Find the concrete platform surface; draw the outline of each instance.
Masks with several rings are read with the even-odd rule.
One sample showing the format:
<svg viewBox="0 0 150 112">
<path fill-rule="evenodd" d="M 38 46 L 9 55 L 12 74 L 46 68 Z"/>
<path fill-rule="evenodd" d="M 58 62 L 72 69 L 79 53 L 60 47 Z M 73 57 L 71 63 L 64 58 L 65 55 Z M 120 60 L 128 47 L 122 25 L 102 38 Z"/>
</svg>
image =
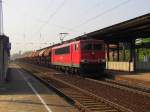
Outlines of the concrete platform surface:
<svg viewBox="0 0 150 112">
<path fill-rule="evenodd" d="M 8 77 L 9 78 L 7 83 L 0 84 L 0 112 L 78 112 L 78 110 L 73 107 L 73 106 L 69 104 L 62 98 L 49 89 L 32 76 L 30 75 L 26 72 L 22 70 L 16 65 L 11 65 L 10 68 L 11 68 L 10 73 Z"/>
<path fill-rule="evenodd" d="M 135 84 L 149 88 L 150 88 L 150 72 L 139 72 L 133 73 L 119 72 L 111 72 L 109 73 L 113 74 L 114 79 L 116 80 L 127 81 L 128 83 Z"/>
</svg>

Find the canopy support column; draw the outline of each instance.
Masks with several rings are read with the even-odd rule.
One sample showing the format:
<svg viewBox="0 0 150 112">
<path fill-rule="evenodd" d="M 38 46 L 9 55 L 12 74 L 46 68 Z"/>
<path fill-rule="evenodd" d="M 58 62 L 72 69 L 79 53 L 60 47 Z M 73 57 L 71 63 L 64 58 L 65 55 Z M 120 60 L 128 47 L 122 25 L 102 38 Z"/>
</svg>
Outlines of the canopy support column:
<svg viewBox="0 0 150 112">
<path fill-rule="evenodd" d="M 120 58 L 119 51 L 119 41 L 117 44 L 117 61 L 119 61 L 119 56 Z"/>
<path fill-rule="evenodd" d="M 135 71 L 136 66 L 136 62 L 135 55 L 136 57 L 135 52 L 135 39 L 134 39 L 130 41 L 130 62 L 133 62 L 133 71 Z"/>
<path fill-rule="evenodd" d="M 110 57 L 109 54 L 110 50 L 108 42 L 107 45 L 107 61 L 110 61 Z"/>
</svg>

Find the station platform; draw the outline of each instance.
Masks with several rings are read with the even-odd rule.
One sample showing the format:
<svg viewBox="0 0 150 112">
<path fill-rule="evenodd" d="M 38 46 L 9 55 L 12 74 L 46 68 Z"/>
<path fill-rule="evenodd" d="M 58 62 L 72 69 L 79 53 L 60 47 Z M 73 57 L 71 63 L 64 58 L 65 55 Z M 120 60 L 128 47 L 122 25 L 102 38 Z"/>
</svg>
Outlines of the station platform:
<svg viewBox="0 0 150 112">
<path fill-rule="evenodd" d="M 120 80 L 118 81 L 128 82 L 126 83 L 142 86 L 148 88 L 150 88 L 150 72 L 132 72 L 130 73 L 126 72 L 122 72 L 110 71 L 107 73 L 112 75 L 110 76 L 112 76 L 114 80 Z"/>
<path fill-rule="evenodd" d="M 8 82 L 0 84 L 0 112 L 78 112 L 78 111 L 75 107 L 71 105 L 62 98 L 55 93 L 49 89 L 47 87 L 32 76 L 26 72 L 21 69 L 20 68 L 20 67 L 14 64 L 13 64 L 11 65 L 10 66 L 10 72 L 8 75 Z"/>
</svg>

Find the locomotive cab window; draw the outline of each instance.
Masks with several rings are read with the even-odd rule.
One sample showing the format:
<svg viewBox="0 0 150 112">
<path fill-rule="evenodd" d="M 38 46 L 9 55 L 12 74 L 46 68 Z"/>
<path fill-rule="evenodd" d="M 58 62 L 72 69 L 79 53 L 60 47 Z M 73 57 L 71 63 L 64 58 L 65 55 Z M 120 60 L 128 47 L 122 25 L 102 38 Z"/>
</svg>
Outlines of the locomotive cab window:
<svg viewBox="0 0 150 112">
<path fill-rule="evenodd" d="M 84 46 L 83 44 L 82 50 L 92 50 L 92 44 L 85 44 Z"/>
<path fill-rule="evenodd" d="M 70 53 L 70 46 L 65 46 L 67 47 L 63 47 L 61 48 L 55 49 L 55 55 L 67 54 Z"/>
<path fill-rule="evenodd" d="M 102 44 L 93 44 L 93 49 L 96 50 L 103 50 L 103 48 Z"/>
</svg>

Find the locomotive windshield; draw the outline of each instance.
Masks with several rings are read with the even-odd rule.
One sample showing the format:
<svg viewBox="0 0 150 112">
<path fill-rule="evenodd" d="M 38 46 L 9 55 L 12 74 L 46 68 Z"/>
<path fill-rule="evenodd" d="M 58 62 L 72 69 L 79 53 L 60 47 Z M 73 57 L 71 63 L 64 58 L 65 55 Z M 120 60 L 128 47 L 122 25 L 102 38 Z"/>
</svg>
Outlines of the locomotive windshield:
<svg viewBox="0 0 150 112">
<path fill-rule="evenodd" d="M 89 50 L 102 50 L 103 48 L 102 44 L 93 44 L 89 43 L 91 44 L 85 44 L 83 45 L 82 50 L 88 51 Z"/>
<path fill-rule="evenodd" d="M 92 44 L 87 44 L 83 45 L 82 51 L 83 50 L 92 50 Z"/>
<path fill-rule="evenodd" d="M 102 50 L 103 48 L 102 44 L 93 44 L 93 50 Z"/>
</svg>

